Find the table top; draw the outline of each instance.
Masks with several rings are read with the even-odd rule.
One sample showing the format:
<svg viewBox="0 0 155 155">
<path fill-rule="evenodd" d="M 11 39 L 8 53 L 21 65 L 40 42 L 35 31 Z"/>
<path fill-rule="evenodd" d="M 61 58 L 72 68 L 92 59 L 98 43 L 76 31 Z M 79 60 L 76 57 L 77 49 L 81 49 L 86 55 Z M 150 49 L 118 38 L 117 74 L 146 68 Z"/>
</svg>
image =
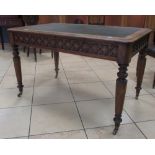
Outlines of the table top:
<svg viewBox="0 0 155 155">
<path fill-rule="evenodd" d="M 152 29 L 144 28 L 127 27 L 109 26 L 96 25 L 80 24 L 71 24 L 55 23 L 51 23 L 49 24 L 43 24 L 39 25 L 27 26 L 15 28 L 8 29 L 8 31 L 18 32 L 42 34 L 55 35 L 61 36 L 76 37 L 92 39 L 96 39 L 108 41 L 112 41 L 119 42 L 128 43 L 133 42 L 137 40 L 145 35 L 150 33 Z"/>
</svg>

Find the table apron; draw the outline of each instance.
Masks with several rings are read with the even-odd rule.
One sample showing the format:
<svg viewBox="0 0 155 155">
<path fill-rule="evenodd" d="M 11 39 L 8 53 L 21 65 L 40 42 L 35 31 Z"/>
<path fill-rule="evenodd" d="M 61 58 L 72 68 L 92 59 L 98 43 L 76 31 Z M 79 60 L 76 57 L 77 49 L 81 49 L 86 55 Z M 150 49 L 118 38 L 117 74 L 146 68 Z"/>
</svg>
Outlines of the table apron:
<svg viewBox="0 0 155 155">
<path fill-rule="evenodd" d="M 128 48 L 124 48 L 124 51 L 121 51 L 122 52 L 126 55 L 132 57 L 137 53 L 148 46 L 148 41 L 149 35 L 145 35 L 145 36 L 132 43 L 128 44 L 124 44 L 116 42 L 112 42 L 100 40 L 82 38 L 70 37 L 63 36 L 49 35 L 31 33 L 17 32 L 9 32 L 10 38 L 13 38 L 9 41 L 13 44 L 27 46 L 49 49 L 53 49 L 53 51 L 56 51 L 68 53 L 79 55 L 87 56 L 96 58 L 105 59 L 116 61 L 120 52 L 120 49 L 121 46 L 125 46 Z"/>
<path fill-rule="evenodd" d="M 48 49 L 52 49 L 56 51 L 60 51 L 62 52 L 74 54 L 78 55 L 82 55 L 91 57 L 107 59 L 116 60 L 118 47 L 119 46 L 118 43 L 104 41 L 100 40 L 96 40 L 83 38 L 67 37 L 63 36 L 43 35 L 37 34 L 27 33 L 15 32 L 11 32 L 10 35 L 12 35 L 12 40 L 10 40 L 11 44 L 21 45 L 35 47 Z"/>
</svg>

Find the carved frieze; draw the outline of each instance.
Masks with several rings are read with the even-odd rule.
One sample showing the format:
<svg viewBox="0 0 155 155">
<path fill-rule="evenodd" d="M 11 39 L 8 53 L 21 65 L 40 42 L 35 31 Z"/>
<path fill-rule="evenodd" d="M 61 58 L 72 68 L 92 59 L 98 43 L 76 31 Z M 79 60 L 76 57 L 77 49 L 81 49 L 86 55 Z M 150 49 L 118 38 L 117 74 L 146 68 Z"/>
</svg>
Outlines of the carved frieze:
<svg viewBox="0 0 155 155">
<path fill-rule="evenodd" d="M 79 38 L 75 38 L 59 36 L 44 35 L 28 33 L 23 34 L 23 33 L 18 32 L 17 34 L 17 32 L 13 34 L 14 38 L 14 42 L 18 44 L 18 43 L 22 44 L 20 43 L 30 46 L 39 46 L 43 48 L 43 47 L 51 49 L 65 50 L 69 52 L 74 54 L 78 53 L 82 53 L 88 55 L 105 56 L 112 57 L 116 57 L 117 55 L 118 44 L 100 41 Z"/>
</svg>

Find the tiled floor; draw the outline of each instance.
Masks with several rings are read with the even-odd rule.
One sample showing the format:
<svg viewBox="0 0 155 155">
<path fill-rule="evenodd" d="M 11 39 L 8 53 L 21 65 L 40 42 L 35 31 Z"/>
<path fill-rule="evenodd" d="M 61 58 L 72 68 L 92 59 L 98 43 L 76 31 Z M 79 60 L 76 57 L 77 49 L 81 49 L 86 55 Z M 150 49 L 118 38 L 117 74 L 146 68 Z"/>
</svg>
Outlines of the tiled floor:
<svg viewBox="0 0 155 155">
<path fill-rule="evenodd" d="M 69 138 L 85 139 L 88 138 L 99 138 L 103 139 L 112 138 L 133 138 L 137 139 L 142 138 L 155 138 L 155 89 L 152 89 L 152 83 L 153 79 L 155 62 L 152 58 L 148 57 L 144 78 L 143 87 L 138 101 L 134 99 L 135 93 L 136 76 L 135 75 L 137 56 L 133 58 L 129 68 L 128 85 L 125 102 L 123 113 L 123 121 L 117 136 L 112 135 L 113 126 L 115 86 L 116 74 L 118 70 L 116 63 L 108 61 L 60 53 L 60 68 L 58 80 L 54 78 L 55 74 L 54 69 L 54 63 L 49 53 L 38 54 L 38 62 L 34 63 L 34 58 L 32 53 L 28 59 L 25 53 L 20 52 L 22 63 L 23 75 L 24 91 L 21 98 L 17 97 L 16 79 L 12 59 L 11 51 L 4 51 L 0 50 L 0 138 L 45 138 Z"/>
</svg>

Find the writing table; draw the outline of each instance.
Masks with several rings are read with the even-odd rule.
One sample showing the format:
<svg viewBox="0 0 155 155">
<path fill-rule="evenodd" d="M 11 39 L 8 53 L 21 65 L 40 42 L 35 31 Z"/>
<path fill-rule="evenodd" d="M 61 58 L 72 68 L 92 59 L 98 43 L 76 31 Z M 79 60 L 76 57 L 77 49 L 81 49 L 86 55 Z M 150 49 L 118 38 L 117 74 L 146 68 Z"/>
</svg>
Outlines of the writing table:
<svg viewBox="0 0 155 155">
<path fill-rule="evenodd" d="M 13 28 L 9 29 L 9 36 L 10 42 L 13 48 L 13 58 L 14 64 L 18 85 L 19 92 L 18 96 L 21 97 L 23 90 L 22 76 L 20 58 L 18 50 L 18 45 L 29 46 L 36 48 L 41 48 L 50 49 L 54 51 L 54 59 L 55 63 L 56 79 L 58 75 L 59 56 L 59 52 L 71 53 L 72 54 L 87 56 L 95 58 L 105 59 L 117 62 L 118 66 L 118 70 L 116 82 L 115 105 L 115 114 L 114 118 L 115 126 L 113 134 L 116 134 L 122 121 L 121 117 L 125 96 L 127 84 L 127 68 L 132 58 L 135 54 L 139 52 L 137 67 L 137 76 L 136 97 L 137 99 L 140 92 L 146 61 L 145 54 L 146 56 L 145 49 L 146 47 L 147 49 L 149 37 L 151 30 L 146 28 L 121 27 L 111 26 L 102 26 L 82 24 L 68 24 L 52 23 L 46 24 Z"/>
</svg>

